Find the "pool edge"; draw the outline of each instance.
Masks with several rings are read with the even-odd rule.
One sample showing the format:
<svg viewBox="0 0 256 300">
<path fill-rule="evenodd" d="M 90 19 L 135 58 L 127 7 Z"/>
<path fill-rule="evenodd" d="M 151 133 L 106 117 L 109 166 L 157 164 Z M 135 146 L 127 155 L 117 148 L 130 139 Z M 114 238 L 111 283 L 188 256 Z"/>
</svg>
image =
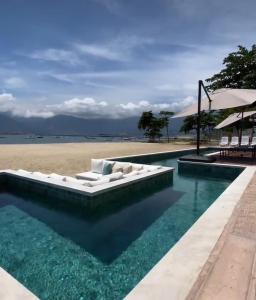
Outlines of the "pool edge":
<svg viewBox="0 0 256 300">
<path fill-rule="evenodd" d="M 248 166 L 244 170 L 230 185 L 215 201 L 181 238 L 153 268 L 146 275 L 125 298 L 126 300 L 161 299 L 185 299 L 188 295 L 209 256 L 230 218 L 234 209 L 251 180 L 256 171 L 256 167 Z"/>
</svg>

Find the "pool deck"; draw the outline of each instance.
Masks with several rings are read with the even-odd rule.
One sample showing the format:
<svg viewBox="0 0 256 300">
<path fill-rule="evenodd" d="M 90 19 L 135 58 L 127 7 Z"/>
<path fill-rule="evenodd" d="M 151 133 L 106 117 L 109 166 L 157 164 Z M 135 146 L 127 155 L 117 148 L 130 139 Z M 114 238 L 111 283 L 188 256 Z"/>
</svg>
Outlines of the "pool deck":
<svg viewBox="0 0 256 300">
<path fill-rule="evenodd" d="M 256 173 L 252 179 L 233 212 L 231 217 L 203 268 L 187 299 L 188 300 L 202 299 L 206 300 L 210 299 L 227 300 L 225 299 L 233 300 L 237 299 L 241 300 L 245 299 L 249 300 L 256 299 L 256 200 Z"/>
</svg>

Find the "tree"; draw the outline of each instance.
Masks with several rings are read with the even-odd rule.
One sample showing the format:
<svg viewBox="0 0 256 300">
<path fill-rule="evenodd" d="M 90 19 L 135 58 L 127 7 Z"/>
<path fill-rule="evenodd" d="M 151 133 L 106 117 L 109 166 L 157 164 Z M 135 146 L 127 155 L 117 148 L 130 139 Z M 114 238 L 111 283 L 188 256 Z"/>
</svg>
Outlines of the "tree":
<svg viewBox="0 0 256 300">
<path fill-rule="evenodd" d="M 256 89 L 256 45 L 253 45 L 250 50 L 242 46 L 238 46 L 238 50 L 229 54 L 226 58 L 224 58 L 223 64 L 226 67 L 218 73 L 205 80 L 210 84 L 207 87 L 209 91 L 213 91 L 217 89 L 224 88 L 241 88 Z"/>
<path fill-rule="evenodd" d="M 149 138 L 149 141 L 155 142 L 156 137 L 157 138 L 160 139 L 161 135 L 162 137 L 161 130 L 163 127 L 163 123 L 161 119 L 160 118 L 156 118 L 152 112 L 153 111 L 145 111 L 147 112 L 143 112 L 139 120 L 138 124 L 138 128 L 145 131 L 144 135 Z"/>
<path fill-rule="evenodd" d="M 204 135 L 208 137 L 209 140 L 212 131 L 214 127 L 217 123 L 217 115 L 213 113 L 209 113 L 203 112 L 201 114 L 201 129 Z M 183 122 L 183 124 L 180 130 L 182 132 L 187 133 L 193 130 L 196 130 L 197 126 L 197 117 L 196 115 L 193 115 L 186 117 Z"/>
<path fill-rule="evenodd" d="M 252 45 L 251 49 L 246 49 L 248 48 L 242 46 L 238 46 L 238 50 L 229 54 L 223 61 L 224 68 L 218 73 L 214 75 L 210 78 L 206 79 L 207 84 L 208 82 L 207 90 L 211 92 L 221 88 L 241 88 L 256 89 L 256 45 Z M 214 114 L 214 123 L 217 124 L 226 118 L 230 114 L 242 110 L 238 108 L 232 108 L 234 109 L 220 110 Z M 196 117 L 190 116 L 184 119 L 184 123 L 180 131 L 188 132 L 191 130 L 196 128 Z"/>
<path fill-rule="evenodd" d="M 169 111 L 160 111 L 160 115 L 163 123 L 162 126 L 166 128 L 166 132 L 168 140 L 168 144 L 169 142 L 169 118 L 174 115 L 174 113 Z"/>
</svg>

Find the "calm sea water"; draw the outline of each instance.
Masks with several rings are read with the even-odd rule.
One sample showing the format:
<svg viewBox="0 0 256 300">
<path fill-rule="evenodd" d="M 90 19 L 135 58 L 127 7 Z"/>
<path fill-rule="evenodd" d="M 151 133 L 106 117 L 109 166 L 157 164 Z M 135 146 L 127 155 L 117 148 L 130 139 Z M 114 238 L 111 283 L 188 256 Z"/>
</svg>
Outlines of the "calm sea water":
<svg viewBox="0 0 256 300">
<path fill-rule="evenodd" d="M 124 195 L 118 199 L 116 207 L 93 213 L 74 212 L 55 207 L 51 204 L 54 199 L 47 199 L 30 194 L 21 194 L 4 191 L 0 194 L 0 265 L 32 291 L 41 299 L 81 299 L 122 299 L 170 249 L 226 188 L 233 181 L 217 174 L 213 177 L 184 176 L 175 171 L 173 183 L 163 188 L 150 191 L 141 191 Z M 177 167 L 176 158 L 157 162 L 163 165 Z"/>
<path fill-rule="evenodd" d="M 124 137 L 114 136 L 60 136 L 62 135 L 56 136 L 51 136 L 29 135 L 0 135 L 0 144 L 38 144 L 61 143 L 82 143 L 91 142 L 89 143 L 98 142 L 109 142 L 132 141 L 139 141 L 143 140 L 142 138 L 130 137 L 122 138 Z"/>
</svg>

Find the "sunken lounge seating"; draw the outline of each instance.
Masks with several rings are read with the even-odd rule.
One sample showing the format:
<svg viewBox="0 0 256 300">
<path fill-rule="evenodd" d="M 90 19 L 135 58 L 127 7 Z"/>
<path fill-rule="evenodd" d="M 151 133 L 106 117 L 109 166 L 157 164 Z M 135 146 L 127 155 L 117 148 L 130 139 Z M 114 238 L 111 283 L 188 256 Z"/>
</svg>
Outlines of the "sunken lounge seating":
<svg viewBox="0 0 256 300">
<path fill-rule="evenodd" d="M 171 182 L 174 168 L 161 166 L 131 163 L 105 160 L 93 159 L 91 162 L 91 171 L 78 174 L 74 177 L 60 175 L 55 173 L 47 174 L 39 172 L 32 172 L 24 170 L 0 170 L 0 174 L 6 178 L 10 185 L 16 185 L 19 181 L 19 188 L 26 189 L 27 187 L 41 193 L 51 193 L 55 196 L 62 198 L 65 197 L 69 200 L 74 196 L 69 197 L 67 193 L 72 193 L 88 199 L 88 197 L 94 196 L 137 183 L 141 183 L 151 180 L 155 182 Z M 60 191 L 68 191 L 66 193 Z"/>
<path fill-rule="evenodd" d="M 112 181 L 124 178 L 132 178 L 133 176 L 145 174 L 162 168 L 161 166 L 148 165 L 131 163 L 125 162 L 111 161 L 100 159 L 91 159 L 91 171 L 86 172 L 82 173 L 76 174 L 76 178 L 79 179 L 91 181 L 95 181 L 96 182 L 105 179 Z"/>
</svg>

